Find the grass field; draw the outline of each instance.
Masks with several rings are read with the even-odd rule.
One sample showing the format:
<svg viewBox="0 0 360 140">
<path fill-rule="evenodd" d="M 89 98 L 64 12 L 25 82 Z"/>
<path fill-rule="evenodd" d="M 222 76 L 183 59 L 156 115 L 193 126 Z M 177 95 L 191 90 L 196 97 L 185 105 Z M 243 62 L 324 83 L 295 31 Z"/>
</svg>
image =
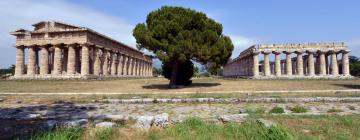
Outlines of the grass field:
<svg viewBox="0 0 360 140">
<path fill-rule="evenodd" d="M 153 128 L 146 132 L 126 126 L 122 126 L 108 129 L 101 129 L 92 127 L 88 127 L 84 129 L 75 128 L 65 129 L 60 129 L 40 134 L 36 134 L 32 137 L 37 140 L 58 139 L 67 139 L 76 140 L 80 139 L 95 140 L 116 140 L 120 139 L 125 140 L 137 139 L 166 140 L 220 140 L 225 139 L 250 140 L 261 140 L 265 139 L 274 140 L 287 140 L 291 139 L 312 140 L 322 139 L 331 140 L 337 140 L 360 139 L 360 116 L 339 116 L 335 115 L 325 116 L 283 116 L 263 115 L 261 116 L 252 116 L 252 118 L 240 125 L 234 123 L 216 124 L 205 122 L 197 118 L 190 118 L 179 124 L 162 129 L 158 128 Z M 266 127 L 256 122 L 255 119 L 260 117 L 275 122 L 276 126 Z"/>
<path fill-rule="evenodd" d="M 194 79 L 192 85 L 188 87 L 184 87 L 176 89 L 167 89 L 168 80 L 161 78 L 156 78 L 152 79 L 143 79 L 121 80 L 108 80 L 100 81 L 96 80 L 90 81 L 65 80 L 53 81 L 0 81 L 0 93 L 120 93 L 153 92 L 164 93 L 187 92 L 194 92 L 199 93 L 206 92 L 249 91 L 280 91 L 285 90 L 289 91 L 304 90 L 337 90 L 360 89 L 360 80 L 245 80 L 247 79 L 238 80 L 207 78 Z"/>
</svg>

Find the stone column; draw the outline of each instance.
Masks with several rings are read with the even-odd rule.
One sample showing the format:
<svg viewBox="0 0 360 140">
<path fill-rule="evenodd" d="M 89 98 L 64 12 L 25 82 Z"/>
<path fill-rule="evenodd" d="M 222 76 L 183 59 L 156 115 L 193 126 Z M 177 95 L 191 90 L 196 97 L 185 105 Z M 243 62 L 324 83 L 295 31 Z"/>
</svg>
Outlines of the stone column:
<svg viewBox="0 0 360 140">
<path fill-rule="evenodd" d="M 266 76 L 270 76 L 270 67 L 269 56 L 270 52 L 263 52 L 264 56 L 264 75 Z"/>
<path fill-rule="evenodd" d="M 109 52 L 108 51 L 104 49 L 103 52 L 103 75 L 108 76 L 109 74 L 109 68 L 108 70 L 109 64 Z"/>
<path fill-rule="evenodd" d="M 327 71 L 326 68 L 326 67 L 325 52 L 320 51 L 319 53 L 320 61 L 320 75 L 324 75 L 322 76 L 326 75 L 327 72 L 325 71 Z"/>
<path fill-rule="evenodd" d="M 291 57 L 291 53 L 293 52 L 285 52 L 286 56 L 286 74 L 289 76 L 293 75 L 292 74 L 292 68 Z"/>
<path fill-rule="evenodd" d="M 342 53 L 342 68 L 343 74 L 344 76 L 348 76 L 350 75 L 349 64 L 349 52 L 351 51 L 347 50 L 343 50 Z"/>
<path fill-rule="evenodd" d="M 138 76 L 141 76 L 141 64 L 142 62 L 140 58 L 138 61 L 138 67 L 137 72 Z"/>
<path fill-rule="evenodd" d="M 54 57 L 54 69 L 53 74 L 56 75 L 60 75 L 62 71 L 62 61 L 61 63 L 62 56 L 62 52 L 60 46 L 61 45 L 57 45 L 55 46 Z"/>
<path fill-rule="evenodd" d="M 119 76 L 123 75 L 123 56 L 120 52 L 118 55 L 118 62 L 117 75 Z"/>
<path fill-rule="evenodd" d="M 297 69 L 297 75 L 302 76 L 304 75 L 303 66 L 303 57 L 302 53 L 304 53 L 302 51 L 298 51 L 296 52 L 297 56 L 297 62 L 296 60 Z"/>
<path fill-rule="evenodd" d="M 326 72 L 329 76 L 330 75 L 330 71 L 329 60 L 329 54 L 327 53 L 326 52 L 325 57 L 326 68 Z"/>
<path fill-rule="evenodd" d="M 67 74 L 71 75 L 75 74 L 76 70 L 76 54 L 75 45 L 68 45 L 68 57 L 67 70 Z"/>
<path fill-rule="evenodd" d="M 81 62 L 81 75 L 89 75 L 89 71 L 90 73 L 89 68 L 89 47 L 86 45 L 82 45 L 81 48 L 82 46 Z"/>
<path fill-rule="evenodd" d="M 281 64 L 280 60 L 281 62 L 280 55 L 281 53 L 278 51 L 273 52 L 275 55 L 275 75 L 277 76 L 281 76 Z"/>
<path fill-rule="evenodd" d="M 41 75 L 45 75 L 49 74 L 49 53 L 48 46 L 42 46 L 41 49 L 41 58 L 40 73 Z"/>
<path fill-rule="evenodd" d="M 24 74 L 25 58 L 24 48 L 23 46 L 20 46 L 16 47 L 16 61 L 15 72 L 15 76 L 20 76 Z"/>
<path fill-rule="evenodd" d="M 309 71 L 308 69 L 308 73 L 310 76 L 314 76 L 315 74 L 314 58 L 314 52 L 312 51 L 308 51 L 308 67 Z"/>
<path fill-rule="evenodd" d="M 128 56 L 124 55 L 123 58 L 124 59 L 123 62 L 123 75 L 128 75 L 128 59 L 129 61 Z"/>
<path fill-rule="evenodd" d="M 332 75 L 337 76 L 339 74 L 338 71 L 337 56 L 336 52 L 334 51 L 332 51 L 331 54 L 331 70 L 332 68 L 331 73 Z"/>
<path fill-rule="evenodd" d="M 116 70 L 117 66 L 116 65 L 117 57 L 115 53 L 111 53 L 112 58 L 111 56 L 112 60 L 111 69 L 111 75 L 114 75 L 115 77 L 116 73 Z"/>
<path fill-rule="evenodd" d="M 32 47 L 29 47 L 29 55 L 27 67 L 27 75 L 34 75 L 35 73 L 35 68 L 36 58 L 35 53 L 35 49 L 32 45 Z"/>
<path fill-rule="evenodd" d="M 254 77 L 258 77 L 259 75 L 259 60 L 258 56 L 259 52 L 254 52 L 252 56 L 253 58 L 253 68 L 252 66 L 253 75 Z"/>
<path fill-rule="evenodd" d="M 100 49 L 95 46 L 94 51 L 94 75 L 99 76 L 100 76 L 101 72 L 101 66 L 100 53 Z"/>
<path fill-rule="evenodd" d="M 132 67 L 133 65 L 132 72 L 133 77 L 134 76 L 138 75 L 136 74 L 137 66 L 137 59 L 135 58 L 133 58 L 133 59 L 132 63 L 133 61 Z"/>
<path fill-rule="evenodd" d="M 132 72 L 133 66 L 133 58 L 129 56 L 128 65 L 128 75 L 132 75 L 132 74 L 133 70 Z"/>
</svg>

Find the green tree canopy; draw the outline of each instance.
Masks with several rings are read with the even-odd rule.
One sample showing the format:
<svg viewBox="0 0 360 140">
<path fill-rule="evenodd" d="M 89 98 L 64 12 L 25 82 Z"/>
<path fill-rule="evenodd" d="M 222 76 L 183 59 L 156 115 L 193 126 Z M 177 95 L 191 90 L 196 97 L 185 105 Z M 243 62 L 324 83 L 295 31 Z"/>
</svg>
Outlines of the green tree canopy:
<svg viewBox="0 0 360 140">
<path fill-rule="evenodd" d="M 164 6 L 159 9 L 149 13 L 146 20 L 146 23 L 141 23 L 137 25 L 133 31 L 133 34 L 136 39 L 138 49 L 144 48 L 154 52 L 155 55 L 164 63 L 171 63 L 174 65 L 172 74 L 177 73 L 177 67 L 178 63 L 183 63 L 188 60 L 192 60 L 206 65 L 209 62 L 213 63 L 220 67 L 220 66 L 225 64 L 230 56 L 234 47 L 230 38 L 222 34 L 222 25 L 207 17 L 204 13 L 193 10 L 180 7 L 176 7 Z"/>
</svg>

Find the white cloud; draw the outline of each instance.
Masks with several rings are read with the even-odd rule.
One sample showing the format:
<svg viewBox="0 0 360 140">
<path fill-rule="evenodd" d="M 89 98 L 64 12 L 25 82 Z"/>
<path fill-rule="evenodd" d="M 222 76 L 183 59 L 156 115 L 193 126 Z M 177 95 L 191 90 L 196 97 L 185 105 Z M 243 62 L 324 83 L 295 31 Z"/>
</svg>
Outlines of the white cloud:
<svg viewBox="0 0 360 140">
<path fill-rule="evenodd" d="M 250 47 L 250 46 L 255 44 L 255 40 L 254 40 L 250 38 L 245 37 L 237 35 L 229 35 L 233 43 L 234 47 L 234 52 L 233 50 L 231 58 L 235 58 L 235 57 L 239 56 L 240 53 L 246 49 Z"/>
<path fill-rule="evenodd" d="M 25 0 L 18 1 L 12 0 L 0 0 L 0 19 L 2 20 L 0 23 L 0 68 L 8 66 L 15 62 L 15 49 L 11 48 L 15 42 L 15 38 L 8 33 L 19 28 L 24 28 L 29 30 L 33 30 L 31 25 L 40 21 L 49 20 L 61 21 L 67 23 L 87 27 L 131 46 L 135 47 L 136 42 L 132 35 L 132 30 L 134 26 L 129 23 L 124 19 L 118 17 L 107 15 L 99 11 L 64 1 L 56 0 L 39 0 L 35 1 Z"/>
</svg>

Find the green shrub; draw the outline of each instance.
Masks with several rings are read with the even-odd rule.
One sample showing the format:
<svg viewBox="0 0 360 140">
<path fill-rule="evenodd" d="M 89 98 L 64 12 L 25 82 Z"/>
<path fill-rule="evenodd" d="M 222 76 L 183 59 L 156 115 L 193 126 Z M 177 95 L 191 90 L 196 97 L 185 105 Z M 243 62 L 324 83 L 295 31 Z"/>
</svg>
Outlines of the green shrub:
<svg viewBox="0 0 360 140">
<path fill-rule="evenodd" d="M 296 106 L 290 110 L 294 113 L 306 113 L 307 111 L 308 110 L 304 107 L 300 106 Z"/>
<path fill-rule="evenodd" d="M 277 114 L 285 113 L 283 108 L 279 107 L 275 107 L 273 108 L 268 112 L 271 113 L 279 113 Z"/>
</svg>

